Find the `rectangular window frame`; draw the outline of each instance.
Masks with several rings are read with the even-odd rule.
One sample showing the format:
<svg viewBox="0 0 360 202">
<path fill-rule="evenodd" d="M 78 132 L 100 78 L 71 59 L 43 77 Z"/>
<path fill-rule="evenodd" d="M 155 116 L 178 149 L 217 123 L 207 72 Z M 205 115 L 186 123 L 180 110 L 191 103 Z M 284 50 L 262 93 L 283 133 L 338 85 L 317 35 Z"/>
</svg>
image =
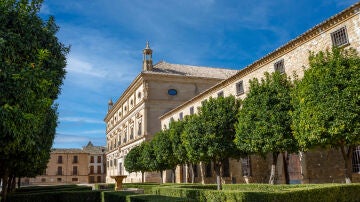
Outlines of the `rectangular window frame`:
<svg viewBox="0 0 360 202">
<path fill-rule="evenodd" d="M 278 60 L 278 61 L 274 63 L 274 71 L 276 71 L 282 74 L 286 73 L 285 72 L 285 70 L 284 59 L 282 59 Z"/>
<path fill-rule="evenodd" d="M 338 29 L 330 34 L 331 35 L 332 45 L 335 47 L 342 47 L 350 44 L 347 32 L 346 26 L 345 26 Z"/>
<path fill-rule="evenodd" d="M 218 97 L 224 97 L 224 91 L 219 91 L 217 94 Z"/>
<path fill-rule="evenodd" d="M 244 83 L 242 79 L 241 81 L 237 82 L 236 85 L 236 95 L 238 96 L 244 94 Z"/>
<path fill-rule="evenodd" d="M 190 107 L 189 112 L 190 110 L 190 115 L 193 115 L 194 113 L 194 107 L 192 107 L 194 106 Z"/>
</svg>

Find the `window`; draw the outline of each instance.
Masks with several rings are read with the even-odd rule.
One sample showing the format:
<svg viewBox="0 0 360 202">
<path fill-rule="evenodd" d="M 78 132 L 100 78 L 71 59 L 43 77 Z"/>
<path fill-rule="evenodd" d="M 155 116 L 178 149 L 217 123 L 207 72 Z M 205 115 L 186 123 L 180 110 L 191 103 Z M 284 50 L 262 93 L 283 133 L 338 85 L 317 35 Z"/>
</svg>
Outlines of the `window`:
<svg viewBox="0 0 360 202">
<path fill-rule="evenodd" d="M 127 133 L 128 132 L 124 131 L 123 143 L 126 143 L 127 141 Z"/>
<path fill-rule="evenodd" d="M 212 171 L 211 162 L 210 162 L 206 164 L 205 167 L 205 177 L 212 177 Z"/>
<path fill-rule="evenodd" d="M 41 178 L 41 182 L 46 182 L 46 179 L 45 178 Z"/>
<path fill-rule="evenodd" d="M 282 59 L 274 63 L 274 70 L 282 74 L 285 73 L 284 60 Z"/>
<path fill-rule="evenodd" d="M 243 81 L 238 81 L 240 82 L 236 83 L 236 95 L 239 95 L 244 94 L 244 90 Z"/>
<path fill-rule="evenodd" d="M 57 170 L 57 175 L 62 175 L 62 167 L 60 165 Z"/>
<path fill-rule="evenodd" d="M 343 46 L 349 44 L 347 33 L 346 27 L 343 27 L 339 29 L 332 33 L 331 32 L 331 37 L 333 46 L 340 47 L 338 46 Z"/>
<path fill-rule="evenodd" d="M 97 166 L 97 173 L 100 174 L 101 174 L 101 166 Z"/>
<path fill-rule="evenodd" d="M 194 107 L 192 107 L 194 106 L 190 107 L 190 115 L 193 115 L 194 113 Z"/>
<path fill-rule="evenodd" d="M 101 156 L 97 156 L 97 163 L 101 163 Z"/>
<path fill-rule="evenodd" d="M 114 159 L 114 167 L 117 167 L 117 159 Z"/>
<path fill-rule="evenodd" d="M 174 122 L 174 118 L 172 116 L 170 119 L 170 122 Z"/>
<path fill-rule="evenodd" d="M 90 174 L 94 174 L 94 166 L 90 166 Z"/>
<path fill-rule="evenodd" d="M 109 167 L 109 161 L 107 161 L 107 167 Z"/>
<path fill-rule="evenodd" d="M 73 166 L 73 175 L 78 175 L 78 167 L 77 166 Z"/>
<path fill-rule="evenodd" d="M 221 91 L 219 92 L 218 92 L 217 96 L 220 97 L 224 97 L 224 93 L 225 92 Z"/>
<path fill-rule="evenodd" d="M 78 180 L 78 178 L 72 178 L 72 182 L 77 182 Z"/>
<path fill-rule="evenodd" d="M 89 183 L 94 183 L 95 181 L 95 177 L 93 176 L 89 176 Z"/>
<path fill-rule="evenodd" d="M 138 92 L 138 97 L 140 100 L 141 96 L 141 92 Z"/>
<path fill-rule="evenodd" d="M 245 176 L 251 176 L 251 168 L 250 157 L 248 156 L 245 158 L 241 158 L 240 161 L 241 159 L 242 175 Z"/>
<path fill-rule="evenodd" d="M 352 163 L 352 168 L 354 173 L 360 173 L 360 146 L 359 146 L 355 148 L 353 152 Z"/>
<path fill-rule="evenodd" d="M 134 137 L 134 128 L 132 126 L 130 129 L 130 139 L 133 139 Z"/>
<path fill-rule="evenodd" d="M 74 156 L 73 159 L 73 163 L 78 163 L 78 156 Z"/>
<path fill-rule="evenodd" d="M 62 178 L 57 178 L 57 182 L 61 182 L 62 180 Z"/>
<path fill-rule="evenodd" d="M 138 123 L 138 132 L 137 133 L 139 137 L 142 133 L 142 123 L 140 120 Z"/>
<path fill-rule="evenodd" d="M 94 156 L 91 156 L 90 159 L 90 163 L 94 163 Z M 111 150 L 112 148 L 112 141 L 111 143 Z"/>
<path fill-rule="evenodd" d="M 111 159 L 110 161 L 110 167 L 114 166 L 113 165 L 113 161 Z"/>
<path fill-rule="evenodd" d="M 177 95 L 177 90 L 175 89 L 169 89 L 168 92 L 169 95 L 173 96 Z"/>
<path fill-rule="evenodd" d="M 179 114 L 179 120 L 183 120 L 183 112 L 182 112 L 180 113 Z"/>
<path fill-rule="evenodd" d="M 97 181 L 98 183 L 101 182 L 101 176 L 97 176 Z"/>
<path fill-rule="evenodd" d="M 62 156 L 58 156 L 58 162 L 60 165 L 63 161 L 62 160 Z"/>
<path fill-rule="evenodd" d="M 229 159 L 225 159 L 222 163 L 223 169 L 223 177 L 230 177 L 230 172 Z"/>
</svg>

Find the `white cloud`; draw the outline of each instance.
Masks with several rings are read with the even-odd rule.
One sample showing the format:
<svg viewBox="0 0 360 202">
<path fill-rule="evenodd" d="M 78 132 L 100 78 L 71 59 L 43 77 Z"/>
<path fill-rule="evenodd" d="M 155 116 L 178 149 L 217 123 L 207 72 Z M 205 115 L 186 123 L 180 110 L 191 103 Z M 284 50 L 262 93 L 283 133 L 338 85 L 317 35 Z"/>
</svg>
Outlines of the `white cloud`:
<svg viewBox="0 0 360 202">
<path fill-rule="evenodd" d="M 103 78 L 106 76 L 107 72 L 99 68 L 94 68 L 94 65 L 88 62 L 75 57 L 69 57 L 67 61 L 68 63 L 66 69 L 69 72 L 67 73 L 83 74 L 89 76 L 101 78 Z"/>
</svg>

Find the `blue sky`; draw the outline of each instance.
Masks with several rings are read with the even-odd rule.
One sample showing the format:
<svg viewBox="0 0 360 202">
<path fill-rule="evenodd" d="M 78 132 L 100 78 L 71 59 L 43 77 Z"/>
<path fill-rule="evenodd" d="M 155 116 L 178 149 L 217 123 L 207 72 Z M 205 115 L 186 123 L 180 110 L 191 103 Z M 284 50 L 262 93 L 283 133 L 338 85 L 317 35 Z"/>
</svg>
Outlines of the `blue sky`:
<svg viewBox="0 0 360 202">
<path fill-rule="evenodd" d="M 79 148 L 87 144 L 90 140 L 96 145 L 106 145 L 105 124 L 103 120 L 107 111 L 107 104 L 109 99 L 116 101 L 122 93 L 142 69 L 142 50 L 148 40 L 153 51 L 153 59 L 155 63 L 162 60 L 172 63 L 240 69 L 260 58 L 321 22 L 350 6 L 357 1 L 353 0 L 303 0 L 299 1 L 287 0 L 193 0 L 154 0 L 150 1 L 140 0 L 60 0 L 45 0 L 40 15 L 45 18 L 50 15 L 54 16 L 60 29 L 57 35 L 61 42 L 67 45 L 71 45 L 71 51 L 67 57 L 67 74 L 62 87 L 62 92 L 57 101 L 59 105 L 59 123 L 53 148 Z"/>
</svg>

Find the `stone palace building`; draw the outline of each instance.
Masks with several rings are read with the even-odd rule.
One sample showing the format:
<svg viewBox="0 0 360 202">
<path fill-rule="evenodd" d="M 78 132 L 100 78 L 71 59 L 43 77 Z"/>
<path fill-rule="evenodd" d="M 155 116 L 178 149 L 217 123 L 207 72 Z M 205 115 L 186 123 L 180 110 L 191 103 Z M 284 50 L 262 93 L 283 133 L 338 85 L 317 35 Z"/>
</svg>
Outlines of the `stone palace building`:
<svg viewBox="0 0 360 202">
<path fill-rule="evenodd" d="M 128 175 L 125 182 L 141 182 L 141 173 L 127 173 L 123 166 L 124 158 L 130 149 L 144 141 L 150 140 L 155 133 L 168 126 L 171 121 L 181 120 L 184 116 L 195 113 L 202 102 L 210 97 L 226 96 L 233 95 L 237 98 L 244 99 L 249 89 L 249 80 L 253 78 L 261 78 L 265 72 L 280 71 L 292 76 L 295 72 L 301 79 L 303 75 L 303 69 L 309 66 L 308 61 L 309 51 L 317 52 L 323 50 L 329 49 L 334 46 L 340 46 L 346 48 L 351 47 L 360 52 L 360 4 L 359 2 L 319 24 L 270 53 L 238 71 L 216 68 L 198 67 L 160 62 L 154 65 L 152 63 L 152 52 L 148 44 L 144 50 L 143 70 L 114 104 L 109 100 L 109 109 L 105 119 L 106 125 L 107 151 L 107 173 L 106 182 L 113 182 L 109 176 L 123 174 Z M 295 183 L 343 182 L 343 160 L 340 152 L 336 150 L 322 150 L 318 149 L 306 153 L 285 155 L 289 161 L 290 181 Z M 226 163 L 224 183 L 267 182 L 272 159 L 269 155 L 265 160 L 258 156 L 253 155 L 239 160 L 231 159 Z M 215 177 L 211 163 L 203 166 L 206 172 L 205 179 L 200 179 L 198 164 L 195 168 L 195 179 L 198 183 L 203 180 L 207 183 L 215 183 Z M 353 181 L 360 181 L 360 146 L 353 154 Z M 177 166 L 176 182 L 186 182 L 189 178 L 186 166 Z M 279 157 L 277 171 L 277 182 L 283 182 L 283 160 Z M 144 181 L 159 181 L 159 173 L 147 173 Z M 164 172 L 165 182 L 170 180 L 169 173 Z"/>
</svg>

